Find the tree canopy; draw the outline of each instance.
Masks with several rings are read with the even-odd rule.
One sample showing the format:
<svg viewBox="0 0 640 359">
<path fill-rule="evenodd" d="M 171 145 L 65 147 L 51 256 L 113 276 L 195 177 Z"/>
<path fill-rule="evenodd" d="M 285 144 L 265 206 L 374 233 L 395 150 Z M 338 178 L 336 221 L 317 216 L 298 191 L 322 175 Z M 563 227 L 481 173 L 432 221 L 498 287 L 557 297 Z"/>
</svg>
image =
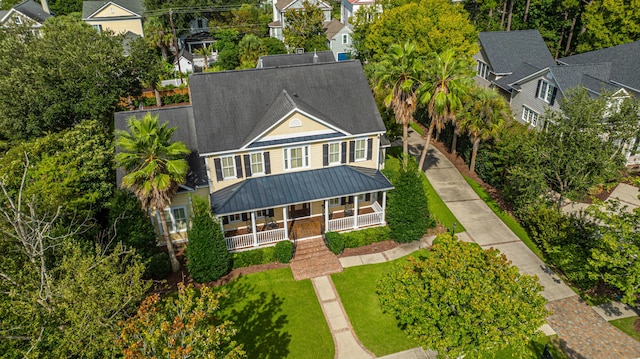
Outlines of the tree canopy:
<svg viewBox="0 0 640 359">
<path fill-rule="evenodd" d="M 496 351 L 509 345 L 515 348 L 524 348 L 531 338 L 535 337 L 549 312 L 545 309 L 546 299 L 539 293 L 543 290 L 536 276 L 523 275 L 496 249 L 483 250 L 477 244 L 463 242 L 448 234 L 438 236 L 429 252 L 410 257 L 407 263 L 398 264 L 390 274 L 378 283 L 378 293 L 383 309 L 395 316 L 401 328 L 425 348 L 437 350 L 441 356 L 455 358 L 464 355 L 472 356 L 479 351 Z"/>
<path fill-rule="evenodd" d="M 18 28 L 3 29 L 0 35 L 0 91 L 3 95 L 0 99 L 0 135 L 10 139 L 24 139 L 40 136 L 48 132 L 57 132 L 77 124 L 86 119 L 97 120 L 105 124 L 111 123 L 113 113 L 121 97 L 139 93 L 141 89 L 140 79 L 132 75 L 133 71 L 125 59 L 121 38 L 112 36 L 107 32 L 98 33 L 80 18 L 61 16 L 49 19 L 42 28 L 42 36 L 32 36 L 28 29 Z"/>
<path fill-rule="evenodd" d="M 470 21 L 467 13 L 462 7 L 451 4 L 449 0 L 421 0 L 417 2 L 411 2 L 393 7 L 386 8 L 382 14 L 365 19 L 359 19 L 358 16 L 366 16 L 366 13 L 356 14 L 356 24 L 354 28 L 354 47 L 359 57 L 363 60 L 379 61 L 387 51 L 391 44 L 412 41 L 416 41 L 416 51 L 419 56 L 425 56 L 434 53 L 440 53 L 447 49 L 451 49 L 462 58 L 469 59 L 478 52 L 478 35 L 477 31 Z"/>
<path fill-rule="evenodd" d="M 324 15 L 323 11 L 316 5 L 307 0 L 303 0 L 303 8 L 297 9 L 293 8 L 285 11 L 286 22 L 283 31 L 284 42 L 290 49 L 303 48 L 308 52 L 316 50 L 324 50 L 328 49 L 326 43 L 326 38 L 323 27 Z"/>
</svg>

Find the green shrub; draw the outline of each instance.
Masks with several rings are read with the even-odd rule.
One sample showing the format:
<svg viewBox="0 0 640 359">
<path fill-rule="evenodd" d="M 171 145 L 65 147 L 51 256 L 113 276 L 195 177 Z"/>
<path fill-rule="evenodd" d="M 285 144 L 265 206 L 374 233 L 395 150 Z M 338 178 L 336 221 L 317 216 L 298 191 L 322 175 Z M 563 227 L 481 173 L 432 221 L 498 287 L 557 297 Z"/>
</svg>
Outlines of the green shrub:
<svg viewBox="0 0 640 359">
<path fill-rule="evenodd" d="M 345 247 L 343 235 L 339 233 L 335 232 L 328 232 L 324 234 L 325 242 L 327 246 L 330 251 L 337 255 L 343 252 Z"/>
<path fill-rule="evenodd" d="M 283 263 L 289 263 L 293 256 L 293 243 L 290 241 L 281 241 L 276 244 L 275 249 L 275 256 L 278 262 Z"/>
<path fill-rule="evenodd" d="M 383 227 L 378 227 L 368 228 L 360 230 L 349 232 L 341 233 L 344 243 L 344 248 L 356 248 L 383 241 L 390 239 L 390 231 L 389 227 L 385 226 Z"/>
<path fill-rule="evenodd" d="M 192 220 L 192 225 L 188 232 L 189 236 L 189 241 L 187 245 L 187 267 L 190 274 L 196 282 L 201 283 L 213 281 L 226 274 L 230 268 L 230 263 L 229 256 L 223 234 L 218 223 L 213 217 L 209 210 L 207 201 L 199 197 L 194 197 L 194 214 Z"/>
<path fill-rule="evenodd" d="M 265 247 L 256 249 L 239 252 L 232 253 L 231 259 L 232 263 L 232 268 L 235 269 L 255 265 L 271 263 L 276 261 L 275 254 L 275 247 Z"/>
<path fill-rule="evenodd" d="M 145 273 L 145 277 L 155 279 L 157 280 L 166 278 L 171 272 L 171 265 L 168 254 L 163 252 L 153 255 L 149 260 Z"/>
<path fill-rule="evenodd" d="M 108 214 L 109 228 L 114 229 L 115 237 L 113 244 L 121 242 L 128 247 L 134 248 L 139 255 L 145 260 L 149 259 L 157 252 L 156 241 L 157 243 L 156 234 L 148 213 L 142 210 L 139 201 L 130 191 L 116 190 L 113 196 L 107 204 Z"/>
<path fill-rule="evenodd" d="M 428 200 L 423 189 L 420 175 L 415 159 L 409 158 L 406 171 L 401 169 L 399 173 L 391 179 L 395 189 L 389 192 L 387 214 L 387 219 L 391 233 L 391 238 L 398 242 L 404 243 L 419 240 L 426 232 L 428 228 L 435 226 L 435 222 L 429 213 Z"/>
</svg>

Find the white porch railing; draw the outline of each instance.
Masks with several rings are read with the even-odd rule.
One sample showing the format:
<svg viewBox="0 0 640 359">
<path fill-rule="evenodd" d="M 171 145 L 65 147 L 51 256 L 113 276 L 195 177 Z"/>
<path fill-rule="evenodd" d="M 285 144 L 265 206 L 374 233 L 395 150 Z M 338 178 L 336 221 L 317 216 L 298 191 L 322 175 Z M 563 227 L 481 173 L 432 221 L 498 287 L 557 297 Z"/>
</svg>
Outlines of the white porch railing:
<svg viewBox="0 0 640 359">
<path fill-rule="evenodd" d="M 235 250 L 254 246 L 254 238 L 252 233 L 247 233 L 249 234 L 244 234 L 225 238 L 226 244 L 228 250 Z M 257 237 L 258 245 L 265 245 L 288 239 L 285 236 L 285 231 L 282 227 L 278 229 L 258 232 Z"/>
<path fill-rule="evenodd" d="M 367 226 L 379 224 L 382 222 L 382 214 L 381 212 L 379 213 L 372 213 L 361 215 L 358 216 L 358 225 L 359 227 L 363 226 Z"/>
<path fill-rule="evenodd" d="M 335 219 L 333 219 L 328 221 L 328 227 L 327 231 L 332 232 L 349 229 L 353 229 L 354 225 L 354 217 L 352 216 L 348 216 L 350 217 L 346 217 Z"/>
<path fill-rule="evenodd" d="M 358 228 L 366 226 L 370 226 L 375 225 L 384 224 L 383 220 L 382 209 L 380 205 L 375 201 L 370 207 L 376 212 L 366 214 L 358 215 L 357 218 Z M 348 230 L 354 229 L 354 218 L 356 218 L 352 216 L 329 220 L 328 225 L 327 232 L 337 231 Z"/>
</svg>

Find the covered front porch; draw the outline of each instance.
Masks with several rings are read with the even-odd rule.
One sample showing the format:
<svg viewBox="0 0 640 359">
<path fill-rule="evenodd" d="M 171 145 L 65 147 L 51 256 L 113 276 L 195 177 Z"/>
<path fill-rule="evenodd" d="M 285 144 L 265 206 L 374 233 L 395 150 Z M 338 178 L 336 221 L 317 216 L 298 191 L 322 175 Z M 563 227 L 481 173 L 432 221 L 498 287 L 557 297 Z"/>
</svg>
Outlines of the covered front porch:
<svg viewBox="0 0 640 359">
<path fill-rule="evenodd" d="M 212 209 L 220 221 L 228 250 L 234 251 L 272 245 L 280 241 L 317 237 L 329 231 L 349 231 L 367 227 L 385 225 L 385 212 L 387 191 L 393 188 L 387 179 L 379 171 L 349 166 L 338 166 L 330 168 L 254 178 L 213 193 L 211 197 Z"/>
</svg>

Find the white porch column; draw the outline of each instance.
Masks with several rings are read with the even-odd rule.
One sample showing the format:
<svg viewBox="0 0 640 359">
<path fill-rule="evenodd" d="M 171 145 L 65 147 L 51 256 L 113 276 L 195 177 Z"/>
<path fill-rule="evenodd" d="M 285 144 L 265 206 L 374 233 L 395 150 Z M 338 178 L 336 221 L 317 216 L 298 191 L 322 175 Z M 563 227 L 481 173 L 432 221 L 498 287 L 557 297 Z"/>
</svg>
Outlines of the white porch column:
<svg viewBox="0 0 640 359">
<path fill-rule="evenodd" d="M 284 229 L 285 237 L 288 241 L 289 237 L 288 228 L 288 210 L 287 206 L 283 206 L 285 207 L 282 207 L 284 223 Z"/>
<path fill-rule="evenodd" d="M 324 202 L 325 216 L 325 233 L 329 231 L 329 200 L 325 200 Z"/>
<path fill-rule="evenodd" d="M 357 229 L 358 227 L 358 196 L 356 195 L 354 195 L 354 214 L 353 212 L 354 218 L 354 227 L 352 228 Z"/>
<path fill-rule="evenodd" d="M 224 236 L 225 231 L 224 230 L 224 221 L 223 216 L 221 216 L 217 218 L 219 222 L 220 226 L 220 229 Z"/>
<path fill-rule="evenodd" d="M 382 223 L 386 223 L 385 217 L 386 209 L 386 191 L 384 191 L 382 197 Z"/>
<path fill-rule="evenodd" d="M 257 231 L 256 224 L 256 213 L 257 212 L 253 211 L 251 213 L 252 231 L 254 243 L 254 247 L 258 247 Z"/>
</svg>

